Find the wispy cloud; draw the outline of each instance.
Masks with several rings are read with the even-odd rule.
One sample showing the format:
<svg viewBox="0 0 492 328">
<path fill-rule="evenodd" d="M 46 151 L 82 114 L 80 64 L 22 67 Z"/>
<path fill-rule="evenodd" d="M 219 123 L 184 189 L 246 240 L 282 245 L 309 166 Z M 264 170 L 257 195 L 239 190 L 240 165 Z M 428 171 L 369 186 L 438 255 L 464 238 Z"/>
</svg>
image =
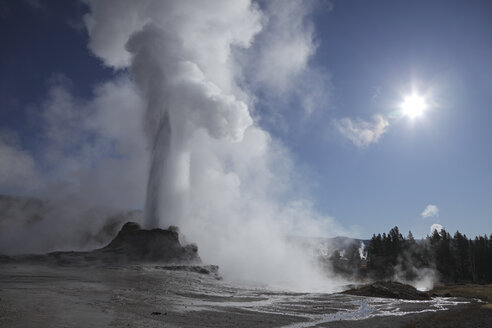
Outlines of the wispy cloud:
<svg viewBox="0 0 492 328">
<path fill-rule="evenodd" d="M 355 145 L 360 148 L 366 147 L 372 143 L 376 143 L 385 132 L 390 123 L 381 115 L 373 115 L 373 122 L 364 121 L 359 119 L 353 120 L 349 118 L 343 118 L 335 122 L 337 129 L 343 136 L 351 141 Z"/>
<path fill-rule="evenodd" d="M 421 217 L 424 218 L 435 218 L 439 217 L 439 210 L 438 206 L 430 204 L 424 209 L 425 210 L 421 213 Z"/>
</svg>

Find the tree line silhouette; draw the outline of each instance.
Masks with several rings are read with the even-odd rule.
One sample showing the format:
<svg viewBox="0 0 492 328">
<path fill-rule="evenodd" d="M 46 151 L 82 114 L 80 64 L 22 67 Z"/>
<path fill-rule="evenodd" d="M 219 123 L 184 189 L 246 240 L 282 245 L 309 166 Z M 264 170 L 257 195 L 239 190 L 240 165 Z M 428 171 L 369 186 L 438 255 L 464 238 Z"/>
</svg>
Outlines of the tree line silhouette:
<svg viewBox="0 0 492 328">
<path fill-rule="evenodd" d="M 434 230 L 432 234 L 421 240 L 414 240 L 411 230 L 405 239 L 396 226 L 387 233 L 373 235 L 367 248 L 367 256 L 361 256 L 361 252 L 357 246 L 353 245 L 346 249 L 343 255 L 336 251 L 328 258 L 332 268 L 337 274 L 349 275 L 356 278 L 391 279 L 397 278 L 411 281 L 431 272 L 437 272 L 440 280 L 444 282 L 459 282 L 492 283 L 492 235 L 477 236 L 473 240 L 458 231 L 452 237 L 444 228 L 440 231 Z"/>
</svg>

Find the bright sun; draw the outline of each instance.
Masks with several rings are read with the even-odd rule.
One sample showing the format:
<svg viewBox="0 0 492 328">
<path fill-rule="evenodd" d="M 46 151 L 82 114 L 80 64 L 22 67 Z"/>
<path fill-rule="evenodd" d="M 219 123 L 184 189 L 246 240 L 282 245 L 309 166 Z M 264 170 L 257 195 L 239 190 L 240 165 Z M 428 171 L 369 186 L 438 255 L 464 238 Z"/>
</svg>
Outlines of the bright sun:
<svg viewBox="0 0 492 328">
<path fill-rule="evenodd" d="M 414 118 L 419 116 L 428 108 L 425 98 L 417 94 L 412 94 L 412 95 L 405 97 L 401 106 L 404 115 L 406 115 L 411 118 Z"/>
</svg>

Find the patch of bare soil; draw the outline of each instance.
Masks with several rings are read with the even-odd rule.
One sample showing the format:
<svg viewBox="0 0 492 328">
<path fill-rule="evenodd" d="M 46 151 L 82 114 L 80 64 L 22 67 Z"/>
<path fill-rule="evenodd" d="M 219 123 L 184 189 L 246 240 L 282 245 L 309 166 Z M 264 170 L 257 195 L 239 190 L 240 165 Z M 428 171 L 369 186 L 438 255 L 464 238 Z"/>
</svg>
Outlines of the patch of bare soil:
<svg viewBox="0 0 492 328">
<path fill-rule="evenodd" d="M 475 298 L 492 304 L 492 284 L 454 284 L 452 285 L 439 285 L 437 286 L 429 292 L 432 296 L 433 295 L 444 297 L 454 297 Z"/>
<path fill-rule="evenodd" d="M 390 298 L 409 300 L 431 300 L 431 297 L 427 293 L 419 291 L 412 286 L 396 282 L 386 281 L 378 281 L 358 288 L 347 290 L 342 293 L 359 296 Z"/>
<path fill-rule="evenodd" d="M 492 309 L 488 308 L 484 308 L 482 304 L 478 303 L 471 303 L 471 304 L 457 308 L 456 310 L 443 311 L 425 315 L 417 318 L 411 322 L 404 326 L 410 328 L 431 327 L 466 327 L 483 328 L 492 326 Z"/>
</svg>

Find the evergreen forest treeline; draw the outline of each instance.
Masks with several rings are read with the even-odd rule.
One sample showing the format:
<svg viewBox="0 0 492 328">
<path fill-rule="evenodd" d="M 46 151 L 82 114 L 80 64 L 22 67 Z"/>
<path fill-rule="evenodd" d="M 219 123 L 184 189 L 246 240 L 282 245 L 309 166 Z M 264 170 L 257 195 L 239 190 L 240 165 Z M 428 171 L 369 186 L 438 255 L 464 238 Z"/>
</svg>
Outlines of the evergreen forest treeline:
<svg viewBox="0 0 492 328">
<path fill-rule="evenodd" d="M 328 259 L 332 268 L 336 273 L 361 279 L 365 278 L 380 279 L 397 279 L 410 281 L 421 278 L 425 275 L 437 272 L 439 281 L 453 283 L 465 282 L 484 283 L 492 283 L 492 235 L 479 236 L 471 239 L 457 231 L 452 237 L 444 228 L 440 231 L 435 230 L 430 236 L 416 241 L 410 231 L 406 239 L 399 231 L 398 227 L 394 227 L 388 233 L 373 235 L 367 248 L 367 253 L 361 256 L 361 250 L 355 245 L 350 246 L 342 255 L 336 250 Z"/>
</svg>

